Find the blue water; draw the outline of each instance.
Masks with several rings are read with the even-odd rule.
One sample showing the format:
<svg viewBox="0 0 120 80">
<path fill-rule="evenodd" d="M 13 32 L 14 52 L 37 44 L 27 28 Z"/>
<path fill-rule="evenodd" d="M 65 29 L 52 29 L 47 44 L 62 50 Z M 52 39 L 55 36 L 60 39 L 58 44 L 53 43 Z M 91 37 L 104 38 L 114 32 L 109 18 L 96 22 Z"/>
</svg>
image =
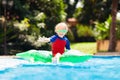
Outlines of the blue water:
<svg viewBox="0 0 120 80">
<path fill-rule="evenodd" d="M 82 63 L 73 64 L 71 63 L 61 63 L 57 64 L 47 63 L 34 63 L 24 62 L 24 61 L 16 66 L 12 67 L 6 67 L 5 69 L 1 69 L 0 72 L 0 80 L 120 80 L 120 57 L 111 56 L 103 57 L 96 57 L 98 56 L 91 58 L 90 60 Z M 17 59 L 12 60 L 16 63 L 15 61 L 19 59 Z M 7 59 L 5 60 L 9 60 L 9 61 L 11 60 Z M 21 62 L 21 60 L 18 61 Z M 11 65 L 10 63 L 9 65 Z"/>
</svg>

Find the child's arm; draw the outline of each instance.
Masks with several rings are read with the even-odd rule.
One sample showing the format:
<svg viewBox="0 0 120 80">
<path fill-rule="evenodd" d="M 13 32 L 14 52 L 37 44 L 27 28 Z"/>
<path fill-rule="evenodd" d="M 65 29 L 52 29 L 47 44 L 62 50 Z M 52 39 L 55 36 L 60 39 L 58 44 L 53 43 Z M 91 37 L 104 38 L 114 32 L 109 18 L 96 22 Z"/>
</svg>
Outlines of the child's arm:
<svg viewBox="0 0 120 80">
<path fill-rule="evenodd" d="M 37 40 L 40 42 L 50 42 L 50 38 L 42 37 L 41 37 Z"/>
<path fill-rule="evenodd" d="M 66 43 L 66 51 L 70 50 L 70 42 L 67 38 Z"/>
<path fill-rule="evenodd" d="M 38 41 L 41 42 L 53 42 L 57 39 L 56 35 L 54 35 L 48 38 L 44 37 L 39 37 Z"/>
</svg>

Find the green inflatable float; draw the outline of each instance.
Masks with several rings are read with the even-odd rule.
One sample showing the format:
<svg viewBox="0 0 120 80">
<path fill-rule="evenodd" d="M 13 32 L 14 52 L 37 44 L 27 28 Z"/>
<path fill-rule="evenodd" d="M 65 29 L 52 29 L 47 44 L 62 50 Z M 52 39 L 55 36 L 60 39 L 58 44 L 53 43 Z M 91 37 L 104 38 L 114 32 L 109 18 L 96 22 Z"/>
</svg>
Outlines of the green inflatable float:
<svg viewBox="0 0 120 80">
<path fill-rule="evenodd" d="M 20 58 L 22 58 L 31 62 L 44 62 L 42 63 L 52 62 L 52 52 L 51 51 L 37 50 L 30 50 L 25 52 L 19 53 L 17 53 L 16 56 Z M 62 55 L 61 55 L 59 63 L 60 62 L 67 62 L 76 63 L 83 62 L 88 60 L 93 56 L 90 54 L 83 53 L 77 50 L 70 50 L 66 52 Z"/>
</svg>

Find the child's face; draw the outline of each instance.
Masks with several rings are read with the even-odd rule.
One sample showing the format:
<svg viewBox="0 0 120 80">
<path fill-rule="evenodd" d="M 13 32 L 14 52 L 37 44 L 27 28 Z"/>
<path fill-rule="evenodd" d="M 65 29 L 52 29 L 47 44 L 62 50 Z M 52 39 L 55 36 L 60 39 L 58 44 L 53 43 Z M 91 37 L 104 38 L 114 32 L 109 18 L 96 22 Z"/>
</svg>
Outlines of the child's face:
<svg viewBox="0 0 120 80">
<path fill-rule="evenodd" d="M 66 27 L 63 26 L 62 28 L 62 26 L 56 29 L 56 31 L 57 35 L 62 38 L 64 37 L 67 32 Z"/>
</svg>

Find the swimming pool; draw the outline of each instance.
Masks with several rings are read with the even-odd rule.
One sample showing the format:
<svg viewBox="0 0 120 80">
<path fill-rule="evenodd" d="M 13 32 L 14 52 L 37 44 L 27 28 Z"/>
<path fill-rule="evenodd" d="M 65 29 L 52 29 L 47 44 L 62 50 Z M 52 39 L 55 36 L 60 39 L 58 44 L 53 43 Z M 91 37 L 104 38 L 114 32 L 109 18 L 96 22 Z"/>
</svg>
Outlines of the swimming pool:
<svg viewBox="0 0 120 80">
<path fill-rule="evenodd" d="M 93 56 L 90 60 L 82 63 L 73 64 L 71 63 L 61 63 L 57 64 L 47 63 L 31 63 L 27 61 L 20 59 L 0 59 L 0 80 L 120 80 L 120 56 Z"/>
</svg>

